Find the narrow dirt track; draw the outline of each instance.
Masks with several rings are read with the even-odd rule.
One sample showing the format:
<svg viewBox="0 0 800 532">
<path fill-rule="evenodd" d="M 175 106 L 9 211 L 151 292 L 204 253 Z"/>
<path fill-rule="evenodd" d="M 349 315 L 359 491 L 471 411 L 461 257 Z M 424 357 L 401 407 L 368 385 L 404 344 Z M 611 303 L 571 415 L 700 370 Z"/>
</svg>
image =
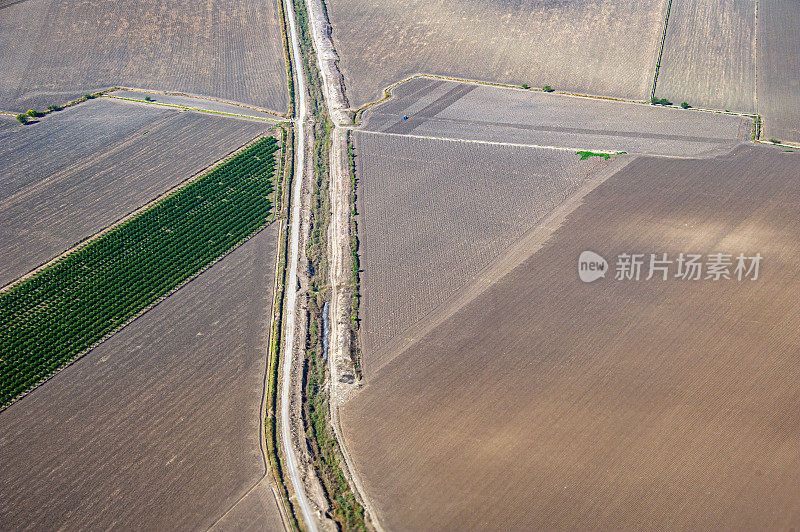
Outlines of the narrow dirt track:
<svg viewBox="0 0 800 532">
<path fill-rule="evenodd" d="M 295 345 L 295 331 L 297 299 L 297 265 L 299 257 L 299 240 L 301 199 L 303 176 L 305 165 L 305 143 L 307 107 L 306 102 L 306 85 L 293 6 L 289 0 L 285 0 L 285 9 L 289 23 L 291 41 L 293 69 L 296 75 L 296 117 L 297 139 L 294 182 L 290 217 L 289 266 L 287 281 L 284 353 L 280 397 L 280 434 L 288 475 L 293 486 L 295 499 L 301 510 L 302 517 L 309 532 L 316 532 L 317 526 L 298 468 L 298 460 L 292 443 L 290 406 L 291 374 Z"/>
</svg>

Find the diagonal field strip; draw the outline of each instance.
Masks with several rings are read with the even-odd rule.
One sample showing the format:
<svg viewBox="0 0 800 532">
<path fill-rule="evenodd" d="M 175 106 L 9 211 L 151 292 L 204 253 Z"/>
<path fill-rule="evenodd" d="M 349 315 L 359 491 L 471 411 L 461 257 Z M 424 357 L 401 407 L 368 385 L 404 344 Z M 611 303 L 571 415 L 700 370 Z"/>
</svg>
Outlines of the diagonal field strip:
<svg viewBox="0 0 800 532">
<path fill-rule="evenodd" d="M 409 133 L 423 123 L 424 119 L 432 119 L 442 111 L 457 101 L 471 92 L 476 88 L 474 85 L 461 84 L 454 87 L 433 102 L 422 109 L 411 118 L 402 118 L 385 130 L 391 133 Z"/>
</svg>

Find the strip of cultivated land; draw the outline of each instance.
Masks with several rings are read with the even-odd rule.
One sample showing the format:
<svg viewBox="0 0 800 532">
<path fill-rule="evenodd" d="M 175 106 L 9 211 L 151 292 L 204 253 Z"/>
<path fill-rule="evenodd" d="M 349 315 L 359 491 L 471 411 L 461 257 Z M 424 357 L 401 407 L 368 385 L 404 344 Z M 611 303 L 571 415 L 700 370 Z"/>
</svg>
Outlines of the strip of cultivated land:
<svg viewBox="0 0 800 532">
<path fill-rule="evenodd" d="M 124 0 L 112 2 L 62 2 L 54 0 L 27 0 L 0 7 L 0 38 L 4 44 L 0 51 L 0 108 L 17 111 L 63 104 L 88 92 L 114 86 L 177 91 L 244 103 L 285 113 L 288 104 L 283 45 L 277 7 L 275 1 L 254 3 L 242 0 L 200 5 L 188 0 Z"/>
<path fill-rule="evenodd" d="M 730 147 L 751 137 L 753 121 L 747 117 L 579 97 L 425 78 L 415 78 L 392 89 L 393 97 L 386 102 L 368 109 L 364 114 L 364 129 L 394 135 L 412 135 L 424 137 L 452 138 L 505 143 L 619 151 L 665 155 L 689 156 Z"/>
<path fill-rule="evenodd" d="M 756 53 L 755 0 L 673 0 L 655 95 L 660 98 L 665 97 L 677 104 L 686 101 L 693 106 L 755 113 Z"/>
<path fill-rule="evenodd" d="M 181 112 L 161 107 L 129 104 L 103 98 L 89 101 L 50 115 L 35 124 L 0 130 L 0 158 L 3 162 L 0 186 L 0 284 L 5 285 L 72 247 L 76 243 L 98 232 L 269 129 L 266 123 L 237 120 L 199 113 Z"/>
<path fill-rule="evenodd" d="M 614 162 L 595 157 L 582 162 L 574 152 L 515 146 L 491 145 L 405 137 L 395 137 L 355 131 L 357 176 L 359 180 L 358 217 L 361 294 L 360 311 L 361 318 L 362 369 L 369 378 L 391 353 L 387 346 L 406 339 L 404 333 L 414 325 L 428 320 L 432 311 L 446 303 L 478 277 L 479 272 L 496 260 L 509 245 L 521 237 L 598 173 L 610 167 Z"/>
<path fill-rule="evenodd" d="M 649 98 L 663 29 L 667 0 L 600 0 L 523 2 L 518 0 L 483 2 L 472 0 L 412 0 L 400 3 L 383 0 L 328 0 L 326 4 L 333 29 L 333 35 L 351 104 L 356 107 L 381 98 L 383 88 L 415 74 L 423 73 L 520 85 L 524 83 L 539 87 L 546 85 L 569 91 L 644 100 Z"/>
<path fill-rule="evenodd" d="M 800 144 L 800 74 L 800 3 L 787 0 L 758 0 L 758 111 L 764 118 L 764 129 L 762 137 L 766 139 L 773 138 Z"/>
<path fill-rule="evenodd" d="M 272 137 L 267 137 L 168 197 L 0 294 L 0 352 L 0 404 L 5 406 L 54 373 L 145 309 L 268 223 L 272 215 L 274 155 L 280 144 Z"/>
<path fill-rule="evenodd" d="M 0 414 L 0 454 L 4 458 L 0 480 L 0 520 L 6 528 L 57 529 L 63 527 L 88 529 L 129 528 L 172 530 L 207 529 L 253 487 L 266 473 L 259 438 L 264 423 L 260 415 L 273 288 L 277 225 L 268 227 L 41 387 Z M 249 497 L 250 504 L 228 518 L 252 520 L 257 506 L 261 516 L 254 525 L 261 530 L 283 528 L 274 499 L 260 498 L 258 504 Z"/>
<path fill-rule="evenodd" d="M 790 528 L 800 525 L 800 401 L 796 377 L 800 362 L 796 323 L 800 317 L 800 279 L 797 274 L 800 195 L 798 154 L 757 146 L 741 146 L 732 154 L 707 160 L 639 157 L 588 194 L 538 251 L 523 258 L 514 269 L 366 380 L 366 387 L 340 409 L 346 443 L 366 491 L 386 529 L 457 529 L 470 522 L 489 529 Z M 611 262 L 621 252 L 662 253 L 760 253 L 763 257 L 758 281 L 612 280 L 612 276 L 588 285 L 577 279 L 577 257 L 585 249 L 601 253 Z"/>
<path fill-rule="evenodd" d="M 163 94 L 159 92 L 150 92 L 131 90 L 117 90 L 108 93 L 108 97 L 119 98 L 128 101 L 142 102 L 154 105 L 169 106 L 182 109 L 199 110 L 235 117 L 260 119 L 265 120 L 281 119 L 273 113 L 247 106 L 211 99 L 194 97 L 176 94 Z"/>
</svg>

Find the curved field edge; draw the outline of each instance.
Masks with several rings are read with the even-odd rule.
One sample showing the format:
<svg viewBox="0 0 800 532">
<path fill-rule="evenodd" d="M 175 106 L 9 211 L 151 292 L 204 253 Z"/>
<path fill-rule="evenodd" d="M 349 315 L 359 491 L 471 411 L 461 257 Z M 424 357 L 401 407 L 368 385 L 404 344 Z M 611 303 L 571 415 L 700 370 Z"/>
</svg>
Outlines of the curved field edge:
<svg viewBox="0 0 800 532">
<path fill-rule="evenodd" d="M 4 356 L 0 361 L 0 400 L 4 408 L 77 359 L 271 222 L 273 218 L 271 195 L 273 191 L 272 179 L 279 142 L 272 136 L 259 140 L 224 163 L 135 216 L 13 286 L 0 295 L 0 328 L 4 333 L 0 342 Z"/>
</svg>

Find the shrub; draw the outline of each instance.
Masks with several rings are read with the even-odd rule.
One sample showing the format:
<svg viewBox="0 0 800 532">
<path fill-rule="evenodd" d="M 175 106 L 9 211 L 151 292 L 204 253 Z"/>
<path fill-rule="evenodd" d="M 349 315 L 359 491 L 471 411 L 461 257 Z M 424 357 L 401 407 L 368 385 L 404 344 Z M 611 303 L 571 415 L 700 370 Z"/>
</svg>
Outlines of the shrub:
<svg viewBox="0 0 800 532">
<path fill-rule="evenodd" d="M 153 101 L 152 97 L 148 96 L 146 96 L 145 99 L 145 101 L 149 101 L 147 102 Z"/>
<path fill-rule="evenodd" d="M 53 112 L 60 111 L 62 108 L 60 106 L 56 105 L 52 105 L 48 106 L 48 111 Z"/>
<path fill-rule="evenodd" d="M 16 119 L 22 124 L 26 124 L 28 120 L 28 116 L 25 114 L 18 114 L 17 116 L 16 114 Z"/>
<path fill-rule="evenodd" d="M 44 113 L 39 112 L 33 109 L 29 109 L 26 114 L 30 117 L 39 117 L 43 116 Z"/>
<path fill-rule="evenodd" d="M 666 98 L 656 98 L 658 97 L 653 96 L 649 102 L 653 105 L 658 105 L 667 106 L 672 105 L 672 102 L 670 101 Z"/>
<path fill-rule="evenodd" d="M 541 89 L 545 92 L 553 92 L 554 90 L 550 85 L 546 85 Z"/>
<path fill-rule="evenodd" d="M 681 107 L 684 109 L 688 109 L 692 106 L 685 101 L 681 103 Z"/>
<path fill-rule="evenodd" d="M 87 93 L 87 94 L 84 95 L 84 97 L 86 100 L 93 99 L 97 96 L 96 95 Z"/>
<path fill-rule="evenodd" d="M 585 160 L 591 157 L 601 157 L 606 160 L 610 159 L 611 154 L 607 153 L 601 153 L 589 151 L 577 151 L 576 154 L 580 156 L 581 161 Z"/>
<path fill-rule="evenodd" d="M 530 87 L 527 83 L 523 83 L 521 86 L 522 89 L 529 89 Z"/>
<path fill-rule="evenodd" d="M 774 138 L 770 138 L 769 141 L 770 142 L 774 144 L 779 144 L 782 142 L 778 139 L 773 137 Z"/>
</svg>

